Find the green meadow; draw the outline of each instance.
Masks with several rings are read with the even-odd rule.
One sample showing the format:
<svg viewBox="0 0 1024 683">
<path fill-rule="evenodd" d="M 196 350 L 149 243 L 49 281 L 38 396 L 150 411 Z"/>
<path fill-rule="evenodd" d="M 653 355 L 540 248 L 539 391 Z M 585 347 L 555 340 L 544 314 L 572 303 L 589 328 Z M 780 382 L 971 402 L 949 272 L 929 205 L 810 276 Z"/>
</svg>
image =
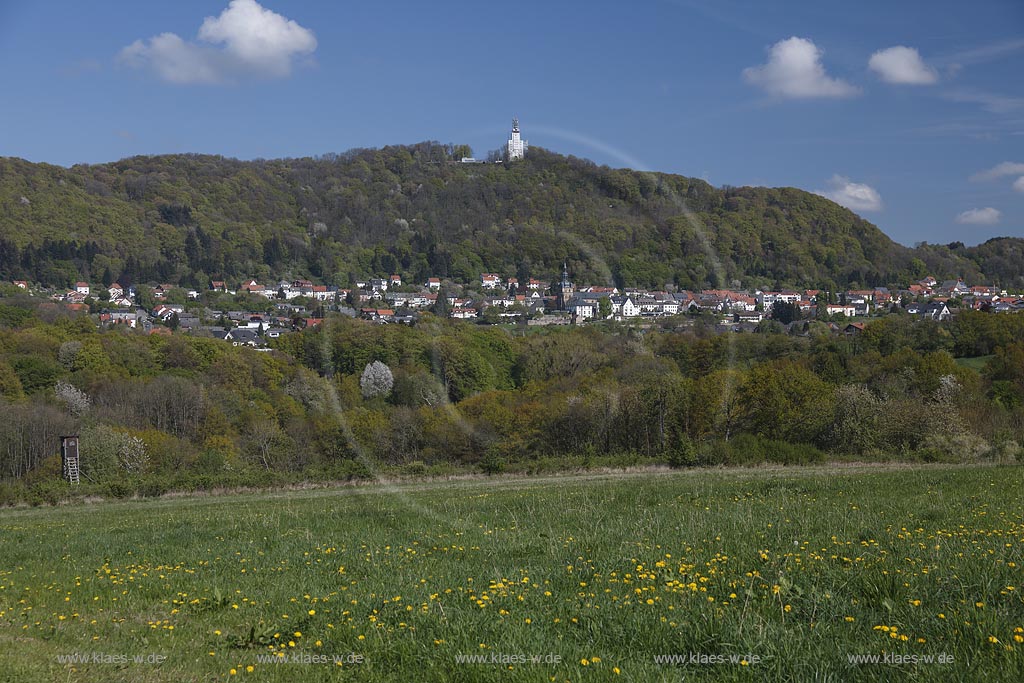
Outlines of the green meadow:
<svg viewBox="0 0 1024 683">
<path fill-rule="evenodd" d="M 865 680 L 1007 681 L 1024 679 L 1024 503 L 1022 467 L 932 465 L 752 469 L 595 474 L 549 478 L 511 477 L 115 502 L 0 510 L 0 681 L 456 681 Z"/>
</svg>

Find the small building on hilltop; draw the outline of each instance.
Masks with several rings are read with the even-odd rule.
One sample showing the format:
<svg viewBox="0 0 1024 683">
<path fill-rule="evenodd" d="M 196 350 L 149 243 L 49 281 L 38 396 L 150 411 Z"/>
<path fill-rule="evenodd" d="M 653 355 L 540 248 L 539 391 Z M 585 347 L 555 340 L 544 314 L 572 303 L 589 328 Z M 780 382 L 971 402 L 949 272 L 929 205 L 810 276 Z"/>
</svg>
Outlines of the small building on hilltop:
<svg viewBox="0 0 1024 683">
<path fill-rule="evenodd" d="M 512 130 L 506 148 L 506 160 L 511 161 L 523 159 L 528 148 L 528 142 L 521 138 L 518 118 L 514 118 Z"/>
</svg>

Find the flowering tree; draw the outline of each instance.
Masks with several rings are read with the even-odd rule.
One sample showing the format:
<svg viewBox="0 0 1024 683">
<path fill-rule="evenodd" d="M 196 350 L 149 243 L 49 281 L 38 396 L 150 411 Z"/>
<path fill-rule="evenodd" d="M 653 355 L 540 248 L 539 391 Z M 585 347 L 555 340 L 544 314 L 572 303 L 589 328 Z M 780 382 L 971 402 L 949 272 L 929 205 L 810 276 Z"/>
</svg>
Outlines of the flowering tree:
<svg viewBox="0 0 1024 683">
<path fill-rule="evenodd" d="M 61 380 L 55 385 L 55 393 L 58 398 L 66 404 L 71 414 L 75 417 L 81 417 L 89 408 L 91 400 L 87 394 L 68 382 Z"/>
<path fill-rule="evenodd" d="M 361 392 L 364 398 L 369 399 L 379 396 L 385 396 L 391 392 L 394 382 L 393 374 L 389 367 L 385 364 L 379 361 L 374 361 L 366 366 L 360 379 Z"/>
</svg>

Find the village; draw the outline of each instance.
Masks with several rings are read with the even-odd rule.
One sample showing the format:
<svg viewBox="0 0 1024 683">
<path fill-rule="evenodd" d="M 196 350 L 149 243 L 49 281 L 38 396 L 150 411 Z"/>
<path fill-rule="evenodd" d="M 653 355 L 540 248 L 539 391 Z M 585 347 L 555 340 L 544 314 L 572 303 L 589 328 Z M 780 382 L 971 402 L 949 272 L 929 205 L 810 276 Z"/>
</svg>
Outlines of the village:
<svg viewBox="0 0 1024 683">
<path fill-rule="evenodd" d="M 564 264 L 560 279 L 550 282 L 530 278 L 524 281 L 485 271 L 475 283 L 457 283 L 434 276 L 410 285 L 399 274 L 355 280 L 348 288 L 315 284 L 308 280 L 281 281 L 266 286 L 251 278 L 232 285 L 217 279 L 202 291 L 162 283 L 149 287 L 123 286 L 116 282 L 104 287 L 81 281 L 67 291 L 34 286 L 26 281 L 13 281 L 17 289 L 61 303 L 66 310 L 92 314 L 100 327 L 124 326 L 160 334 L 176 332 L 220 338 L 235 345 L 266 349 L 269 341 L 284 334 L 320 324 L 329 311 L 379 324 L 415 324 L 423 312 L 481 324 L 578 325 L 606 321 L 648 322 L 675 315 L 703 316 L 714 321 L 718 332 L 756 331 L 764 320 L 773 319 L 788 325 L 801 321 L 818 320 L 828 323 L 834 334 L 858 334 L 868 317 L 898 313 L 941 321 L 966 308 L 994 313 L 1024 312 L 1024 297 L 990 285 L 967 285 L 962 279 L 939 282 L 931 276 L 895 290 L 885 287 L 834 292 L 811 289 L 771 291 L 758 289 L 652 290 L 586 284 L 575 286 Z"/>
</svg>

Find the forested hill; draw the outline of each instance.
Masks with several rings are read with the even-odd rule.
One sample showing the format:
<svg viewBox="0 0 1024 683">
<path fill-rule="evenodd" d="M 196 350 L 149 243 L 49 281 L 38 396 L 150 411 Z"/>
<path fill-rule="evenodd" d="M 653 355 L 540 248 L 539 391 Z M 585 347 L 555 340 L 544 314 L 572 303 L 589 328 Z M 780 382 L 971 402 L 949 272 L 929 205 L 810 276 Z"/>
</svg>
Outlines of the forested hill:
<svg viewBox="0 0 1024 683">
<path fill-rule="evenodd" d="M 108 164 L 60 167 L 0 157 L 0 280 L 22 279 L 63 287 L 76 280 L 137 282 L 156 281 L 203 287 L 211 279 L 257 278 L 261 281 L 305 277 L 343 286 L 356 278 L 397 273 L 416 283 L 435 276 L 475 282 L 483 271 L 544 279 L 553 277 L 565 259 L 577 281 L 625 286 L 702 288 L 711 286 L 832 287 L 892 284 L 931 275 L 1018 287 L 1024 284 L 1024 239 L 996 240 L 971 249 L 958 244 L 910 249 L 894 243 L 875 226 L 823 197 L 792 188 L 715 188 L 703 181 L 674 175 L 613 169 L 532 147 L 528 159 L 510 164 L 463 164 L 455 161 L 465 150 L 431 142 L 313 158 L 245 161 L 200 155 L 135 157 Z"/>
</svg>

